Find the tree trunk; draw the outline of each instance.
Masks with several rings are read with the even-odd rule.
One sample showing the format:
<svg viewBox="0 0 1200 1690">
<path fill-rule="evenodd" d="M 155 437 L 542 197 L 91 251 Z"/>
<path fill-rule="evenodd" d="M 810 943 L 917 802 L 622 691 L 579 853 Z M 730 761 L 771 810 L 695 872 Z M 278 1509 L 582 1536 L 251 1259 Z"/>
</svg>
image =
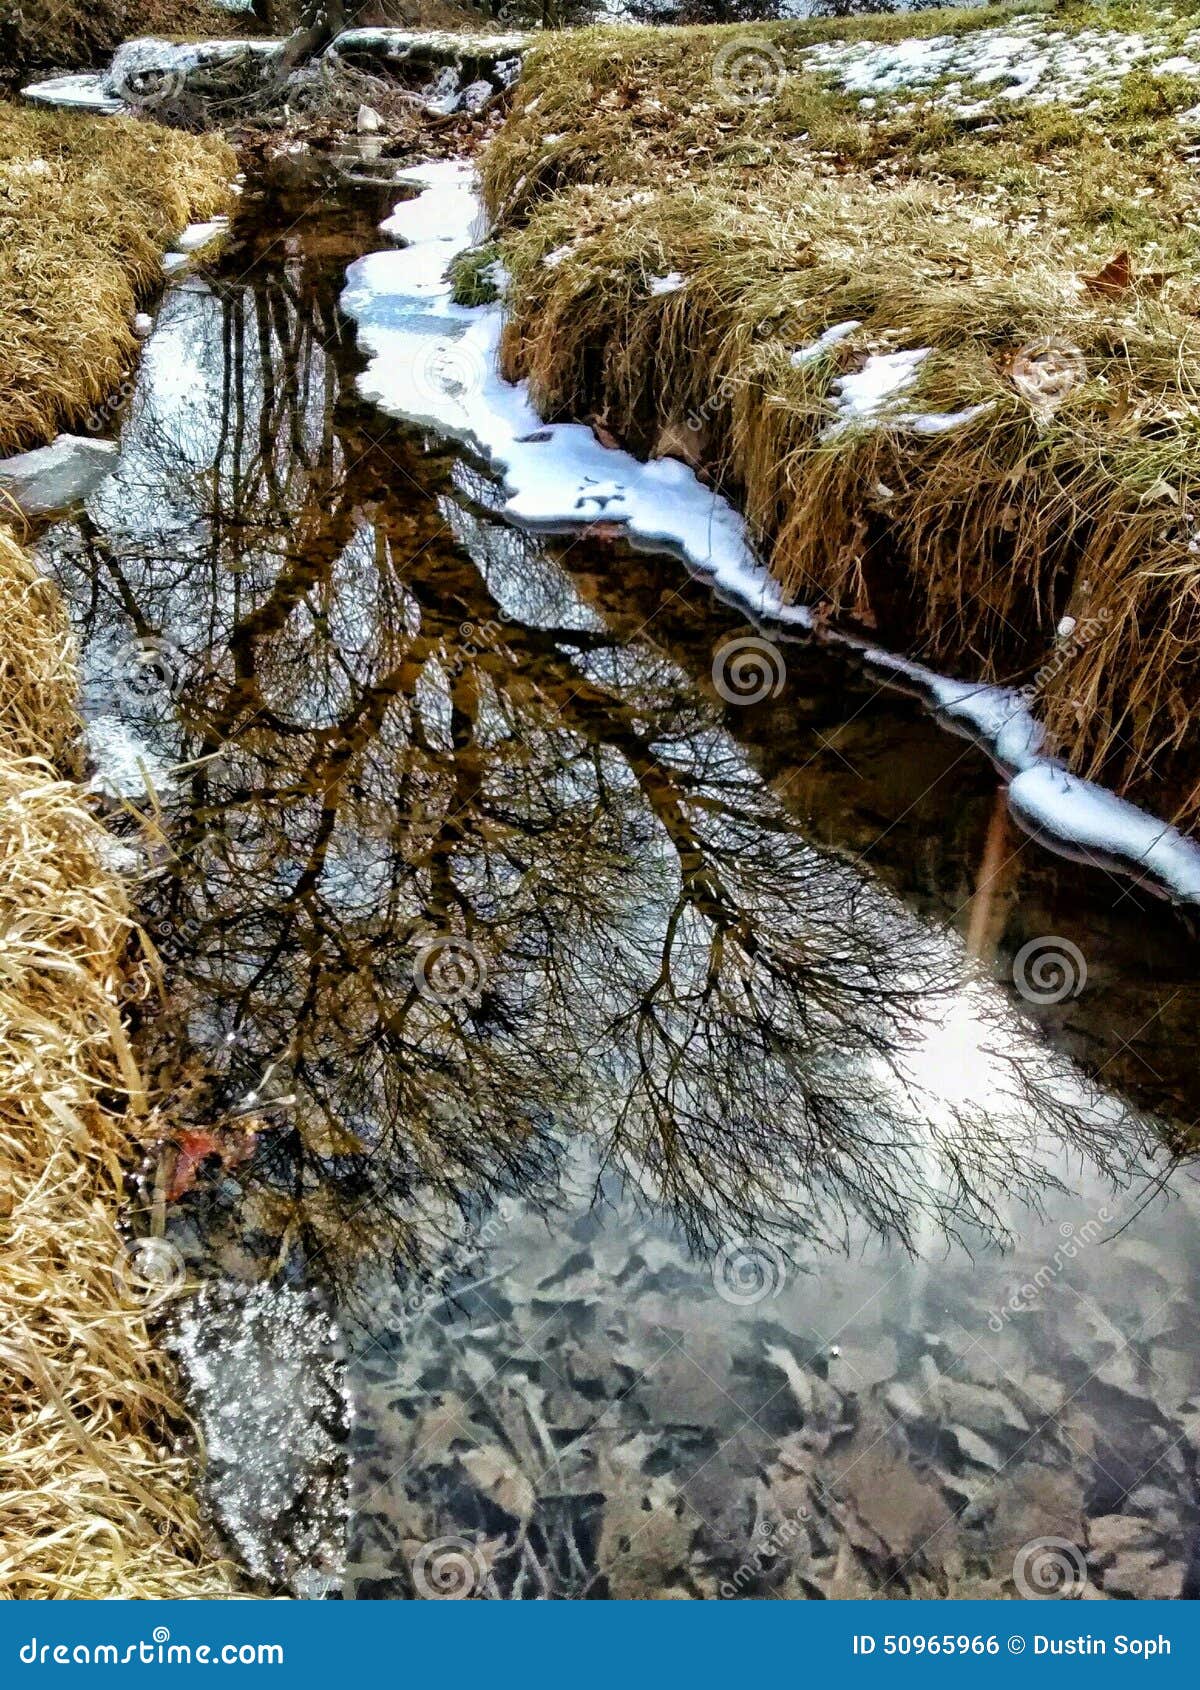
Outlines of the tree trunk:
<svg viewBox="0 0 1200 1690">
<path fill-rule="evenodd" d="M 309 0 L 302 10 L 300 24 L 287 39 L 282 52 L 282 64 L 287 71 L 324 51 L 337 34 L 352 24 L 357 13 L 363 9 L 364 0 L 356 4 L 351 0 Z"/>
</svg>

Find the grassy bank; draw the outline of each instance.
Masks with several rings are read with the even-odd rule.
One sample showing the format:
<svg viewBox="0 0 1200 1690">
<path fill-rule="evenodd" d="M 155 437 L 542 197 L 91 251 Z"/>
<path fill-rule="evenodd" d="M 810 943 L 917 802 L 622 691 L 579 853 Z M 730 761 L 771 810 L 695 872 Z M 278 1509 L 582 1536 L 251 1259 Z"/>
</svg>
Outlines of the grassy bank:
<svg viewBox="0 0 1200 1690">
<path fill-rule="evenodd" d="M 152 1344 L 117 1225 L 125 1174 L 137 1157 L 145 1104 L 120 1016 L 121 995 L 137 977 L 137 936 L 100 827 L 82 790 L 65 777 L 77 764 L 74 657 L 62 606 L 9 530 L 0 525 L 0 1193 L 0 1361 L 0 1597 L 156 1597 L 230 1594 L 233 1574 L 205 1547 L 184 1461 L 169 1445 L 180 1421 L 169 1368 Z M 36 444 L 60 426 L 78 423 L 121 377 L 133 357 L 130 312 L 160 273 L 160 248 L 184 223 L 224 204 L 234 160 L 223 144 L 167 134 L 150 125 L 47 116 L 0 106 L 0 451 Z"/>
<path fill-rule="evenodd" d="M 76 788 L 57 773 L 71 759 L 76 732 L 72 646 L 58 597 L 11 538 L 0 531 L 0 950 L 0 1356 L 0 1597 L 162 1597 L 230 1594 L 230 1571 L 206 1553 L 190 1492 L 187 1462 L 166 1447 L 167 1432 L 179 1422 L 169 1370 L 150 1342 L 116 1223 L 125 1172 L 136 1153 L 141 1092 L 117 1007 L 134 935 L 121 883 L 105 862 L 105 835 Z"/>
<path fill-rule="evenodd" d="M 485 189 L 512 277 L 506 373 L 528 377 L 544 413 L 592 418 L 640 452 L 682 454 L 744 507 L 769 567 L 795 597 L 878 628 L 883 638 L 959 673 L 1026 683 L 1072 765 L 1192 825 L 1200 818 L 1200 561 L 1196 515 L 1200 259 L 1195 161 L 1199 140 L 1200 24 L 1179 8 L 1012 8 L 883 19 L 636 33 L 589 31 L 548 39 L 529 56 L 509 121 L 484 158 Z M 844 378 L 893 372 L 914 351 L 908 381 L 872 414 L 855 413 Z M 1001 34 L 1019 37 L 1006 77 L 983 83 L 974 74 Z M 1041 54 L 1047 69 L 1032 94 L 1004 92 Z M 887 59 L 888 42 L 943 36 L 932 58 L 911 47 Z M 1140 30 L 1150 47 L 1142 58 L 1126 39 Z M 856 325 L 812 351 L 826 329 Z"/>
<path fill-rule="evenodd" d="M 83 430 L 96 407 L 119 386 L 137 354 L 130 323 L 136 304 L 161 282 L 161 251 L 189 221 L 201 220 L 228 206 L 236 160 L 232 149 L 219 137 L 195 137 L 127 119 L 90 120 L 75 115 L 43 112 L 0 102 L 0 456 L 41 442 L 60 428 Z"/>
</svg>

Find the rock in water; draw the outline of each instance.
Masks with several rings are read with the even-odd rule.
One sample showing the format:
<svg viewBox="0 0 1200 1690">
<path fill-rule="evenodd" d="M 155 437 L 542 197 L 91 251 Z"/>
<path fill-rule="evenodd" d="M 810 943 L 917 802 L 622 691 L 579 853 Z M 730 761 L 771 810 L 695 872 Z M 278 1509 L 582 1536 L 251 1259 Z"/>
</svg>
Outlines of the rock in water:
<svg viewBox="0 0 1200 1690">
<path fill-rule="evenodd" d="M 345 1446 L 350 1421 L 344 1392 L 342 1346 L 338 1327 L 316 1293 L 265 1283 L 249 1285 L 217 1280 L 182 1305 L 168 1339 L 187 1384 L 186 1405 L 201 1431 L 207 1456 L 201 1489 L 217 1525 L 249 1573 L 310 1599 L 340 1588 L 343 1580 L 347 1501 Z"/>
<path fill-rule="evenodd" d="M 61 433 L 49 446 L 0 460 L 0 495 L 7 494 L 27 515 L 40 516 L 61 513 L 80 503 L 115 467 L 118 449 L 114 443 Z"/>
<path fill-rule="evenodd" d="M 494 90 L 487 80 L 478 80 L 470 83 L 463 91 L 459 100 L 459 109 L 472 113 L 477 111 L 491 98 Z"/>
</svg>

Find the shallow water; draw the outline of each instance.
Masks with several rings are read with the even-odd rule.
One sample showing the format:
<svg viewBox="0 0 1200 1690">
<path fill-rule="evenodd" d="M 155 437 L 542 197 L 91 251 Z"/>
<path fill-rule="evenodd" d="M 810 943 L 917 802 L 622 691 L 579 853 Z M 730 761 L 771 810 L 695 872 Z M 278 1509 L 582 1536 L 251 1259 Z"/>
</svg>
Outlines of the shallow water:
<svg viewBox="0 0 1200 1690">
<path fill-rule="evenodd" d="M 153 822 L 139 893 L 171 985 L 168 1011 L 140 1028 L 142 1050 L 181 1119 L 221 1131 L 162 1162 L 168 1239 L 210 1283 L 172 1322 L 208 1448 L 213 1515 L 255 1578 L 308 1596 L 804 1596 L 1008 1593 L 1170 1595 L 1192 1588 L 1200 1402 L 1193 1181 L 1195 946 L 1179 915 L 1112 875 L 1059 861 L 1005 824 L 987 760 L 831 650 L 789 643 L 782 687 L 756 705 L 729 704 L 714 683 L 724 645 L 747 629 L 670 558 L 639 556 L 603 528 L 549 539 L 501 523 L 495 486 L 461 453 L 389 422 L 356 399 L 354 334 L 335 309 L 346 263 L 367 247 L 395 192 L 311 193 L 248 205 L 253 237 L 167 292 L 127 416 L 117 473 L 41 546 L 68 599 L 84 650 L 85 711 L 101 785 Z M 1032 941 L 1053 941 L 1071 977 L 1035 978 L 1018 959 Z M 1003 868 L 986 902 L 973 894 L 987 852 Z"/>
</svg>

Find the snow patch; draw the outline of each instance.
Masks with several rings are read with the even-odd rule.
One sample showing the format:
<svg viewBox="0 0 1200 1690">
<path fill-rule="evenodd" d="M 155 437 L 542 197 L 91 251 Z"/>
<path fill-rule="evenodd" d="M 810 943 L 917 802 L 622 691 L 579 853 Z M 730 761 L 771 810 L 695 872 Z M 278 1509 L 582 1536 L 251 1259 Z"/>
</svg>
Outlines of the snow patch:
<svg viewBox="0 0 1200 1690">
<path fill-rule="evenodd" d="M 855 420 L 876 418 L 889 401 L 914 385 L 920 365 L 929 354 L 929 347 L 887 354 L 871 354 L 861 370 L 833 379 L 832 402 L 841 415 L 825 432 L 827 437 L 846 430 Z"/>
<path fill-rule="evenodd" d="M 115 467 L 118 449 L 113 442 L 61 433 L 49 445 L 0 460 L 0 492 L 10 496 L 27 516 L 42 516 L 64 511 L 83 500 Z"/>
<path fill-rule="evenodd" d="M 1126 803 L 1099 786 L 1080 779 L 1044 760 L 1019 774 L 1008 787 L 1009 806 L 1017 820 L 1030 833 L 1064 853 L 1089 861 L 1106 860 L 1119 869 L 1132 860 L 1143 865 L 1154 877 L 1189 901 L 1200 901 L 1200 851 L 1195 840 Z"/>
<path fill-rule="evenodd" d="M 116 115 L 125 109 L 124 102 L 109 91 L 105 76 L 92 74 L 74 74 L 45 79 L 25 86 L 22 90 L 23 96 L 35 104 L 58 108 L 88 111 L 96 115 Z"/>
<path fill-rule="evenodd" d="M 993 409 L 994 402 L 987 401 L 949 413 L 920 413 L 903 415 L 896 419 L 893 426 L 904 431 L 924 436 L 937 436 L 965 426 Z"/>
<path fill-rule="evenodd" d="M 860 320 L 849 320 L 828 327 L 812 342 L 796 350 L 791 354 L 790 361 L 794 367 L 801 367 L 806 364 L 815 361 L 862 326 Z"/>
<path fill-rule="evenodd" d="M 198 251 L 214 242 L 227 232 L 229 224 L 227 217 L 218 217 L 206 222 L 190 224 L 182 231 L 175 244 L 175 249 L 181 253 L 190 254 Z"/>
<path fill-rule="evenodd" d="M 1189 54 L 1200 49 L 1200 32 L 1187 37 L 1179 54 L 1141 34 L 1089 28 L 1073 34 L 1047 29 L 1045 20 L 1030 18 L 996 28 L 893 42 L 864 41 L 819 43 L 801 55 L 806 70 L 829 74 L 843 91 L 870 99 L 879 94 L 931 90 L 943 83 L 935 102 L 970 116 L 984 110 L 988 99 L 1076 103 L 1117 87 L 1133 68 L 1198 75 L 1200 67 Z M 985 101 L 963 101 L 962 96 L 973 88 Z"/>
</svg>

